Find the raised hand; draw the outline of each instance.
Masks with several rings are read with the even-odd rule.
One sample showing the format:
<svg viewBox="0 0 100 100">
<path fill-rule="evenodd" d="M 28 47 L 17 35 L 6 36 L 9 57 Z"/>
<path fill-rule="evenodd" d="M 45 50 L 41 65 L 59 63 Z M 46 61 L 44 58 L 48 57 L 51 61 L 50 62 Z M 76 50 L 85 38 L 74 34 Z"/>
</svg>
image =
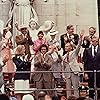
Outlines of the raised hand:
<svg viewBox="0 0 100 100">
<path fill-rule="evenodd" d="M 3 62 L 5 65 L 6 63 L 9 59 L 8 55 L 6 55 L 3 59 L 2 63 Z"/>
<path fill-rule="evenodd" d="M 19 31 L 20 31 L 19 26 L 17 21 L 15 24 L 16 29 Z"/>
<path fill-rule="evenodd" d="M 85 30 L 81 30 L 80 35 L 81 40 L 82 39 L 85 33 Z"/>
<path fill-rule="evenodd" d="M 33 59 L 33 57 L 30 57 L 29 61 L 31 62 Z"/>
</svg>

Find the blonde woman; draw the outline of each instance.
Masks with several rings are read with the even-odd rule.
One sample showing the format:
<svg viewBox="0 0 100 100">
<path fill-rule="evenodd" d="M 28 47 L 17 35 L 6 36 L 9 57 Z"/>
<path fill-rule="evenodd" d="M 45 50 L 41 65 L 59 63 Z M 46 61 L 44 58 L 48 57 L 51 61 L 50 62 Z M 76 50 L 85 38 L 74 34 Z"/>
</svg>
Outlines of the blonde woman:
<svg viewBox="0 0 100 100">
<path fill-rule="evenodd" d="M 22 97 L 21 96 L 26 93 L 28 93 L 27 89 L 28 91 L 29 89 L 29 84 L 30 74 L 28 73 L 23 73 L 21 72 L 29 71 L 30 71 L 31 65 L 31 59 L 30 62 L 27 58 L 27 55 L 25 55 L 25 46 L 23 45 L 18 45 L 18 47 L 16 49 L 15 53 L 15 57 L 13 57 L 13 61 L 16 66 L 16 72 L 20 72 L 21 73 L 15 73 L 14 79 L 15 81 L 14 87 L 15 89 L 15 93 L 18 99 L 19 100 L 21 100 Z"/>
</svg>

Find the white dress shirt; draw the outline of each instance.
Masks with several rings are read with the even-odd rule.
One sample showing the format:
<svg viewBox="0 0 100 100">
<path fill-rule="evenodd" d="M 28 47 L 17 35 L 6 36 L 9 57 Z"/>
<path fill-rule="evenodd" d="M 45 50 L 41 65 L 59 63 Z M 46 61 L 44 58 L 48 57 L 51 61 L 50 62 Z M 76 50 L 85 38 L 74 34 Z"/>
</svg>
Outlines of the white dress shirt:
<svg viewBox="0 0 100 100">
<path fill-rule="evenodd" d="M 95 48 L 95 50 L 93 45 L 92 44 L 92 56 L 94 57 L 95 56 L 94 51 L 94 49 L 97 53 L 98 48 L 98 44 Z"/>
</svg>

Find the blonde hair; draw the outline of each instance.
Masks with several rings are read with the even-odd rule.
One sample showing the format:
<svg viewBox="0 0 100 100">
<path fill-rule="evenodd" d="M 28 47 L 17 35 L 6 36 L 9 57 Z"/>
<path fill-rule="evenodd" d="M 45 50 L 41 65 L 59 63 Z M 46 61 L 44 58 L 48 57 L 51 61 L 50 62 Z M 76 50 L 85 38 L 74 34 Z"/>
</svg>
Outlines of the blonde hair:
<svg viewBox="0 0 100 100">
<path fill-rule="evenodd" d="M 96 32 L 96 28 L 94 27 L 89 27 L 89 29 L 93 29 L 94 31 L 95 34 Z"/>
<path fill-rule="evenodd" d="M 25 48 L 25 46 L 23 45 L 18 45 L 15 50 L 15 55 L 23 55 L 23 51 L 22 53 L 23 48 Z"/>
<path fill-rule="evenodd" d="M 95 36 L 94 37 L 93 35 L 92 40 L 95 39 L 99 41 L 99 38 Z"/>
</svg>

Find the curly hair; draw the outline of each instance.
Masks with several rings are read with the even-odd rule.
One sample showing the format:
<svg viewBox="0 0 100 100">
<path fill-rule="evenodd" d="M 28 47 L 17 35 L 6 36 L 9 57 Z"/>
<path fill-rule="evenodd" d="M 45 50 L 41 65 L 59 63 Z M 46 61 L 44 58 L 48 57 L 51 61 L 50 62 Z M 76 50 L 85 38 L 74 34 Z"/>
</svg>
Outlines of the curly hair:
<svg viewBox="0 0 100 100">
<path fill-rule="evenodd" d="M 48 46 L 46 44 L 42 44 L 39 48 L 40 53 L 43 46 L 44 48 L 45 46 L 47 53 L 48 51 Z"/>
</svg>

